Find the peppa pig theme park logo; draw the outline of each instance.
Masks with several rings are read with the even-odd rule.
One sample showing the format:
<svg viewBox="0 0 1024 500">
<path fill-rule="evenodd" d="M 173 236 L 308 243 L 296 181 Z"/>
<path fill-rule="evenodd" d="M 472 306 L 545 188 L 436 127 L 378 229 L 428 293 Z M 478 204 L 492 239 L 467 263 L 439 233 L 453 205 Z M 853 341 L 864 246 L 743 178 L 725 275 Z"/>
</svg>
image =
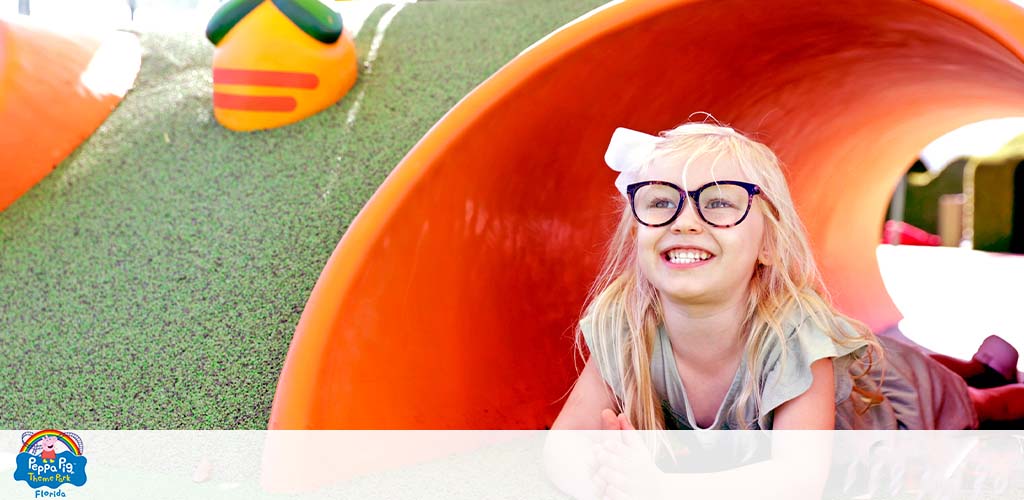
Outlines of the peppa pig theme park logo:
<svg viewBox="0 0 1024 500">
<path fill-rule="evenodd" d="M 34 433 L 25 431 L 22 436 L 23 445 L 16 458 L 17 466 L 14 476 L 15 481 L 26 481 L 30 487 L 36 489 L 47 487 L 57 491 L 38 490 L 35 497 L 49 497 L 64 496 L 64 492 L 57 489 L 65 483 L 81 487 L 87 480 L 85 468 L 88 459 L 82 454 L 82 439 L 73 433 L 49 429 Z"/>
</svg>

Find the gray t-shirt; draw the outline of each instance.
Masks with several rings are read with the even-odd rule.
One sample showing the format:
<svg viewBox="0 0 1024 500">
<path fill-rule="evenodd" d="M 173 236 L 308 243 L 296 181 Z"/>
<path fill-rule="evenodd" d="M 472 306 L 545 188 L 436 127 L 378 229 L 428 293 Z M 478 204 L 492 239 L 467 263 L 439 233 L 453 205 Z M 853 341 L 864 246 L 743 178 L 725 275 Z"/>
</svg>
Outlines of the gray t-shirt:
<svg viewBox="0 0 1024 500">
<path fill-rule="evenodd" d="M 813 379 L 809 365 L 820 359 L 832 357 L 835 377 L 836 429 L 961 429 L 977 427 L 977 417 L 967 394 L 966 385 L 960 377 L 909 346 L 880 337 L 886 355 L 883 362 L 876 361 L 868 375 L 861 376 L 867 343 L 862 341 L 849 346 L 838 345 L 812 321 L 793 313 L 782 323 L 786 332 L 786 358 L 782 364 L 783 349 L 777 341 L 772 343 L 764 359 L 762 403 L 761 415 L 757 415 L 754 401 L 747 401 L 744 416 L 756 429 L 772 429 L 774 410 L 808 390 Z M 654 341 L 650 363 L 652 382 L 664 409 L 666 429 L 698 429 L 675 362 L 669 337 L 661 324 Z M 620 357 L 610 352 L 595 352 L 589 316 L 579 322 L 585 340 L 596 358 L 603 377 L 621 401 L 624 393 L 616 375 L 621 365 Z M 740 365 L 712 424 L 708 429 L 736 429 L 742 426 L 727 414 L 738 397 L 747 368 L 745 359 Z M 856 385 L 869 393 L 881 391 L 885 397 L 879 404 L 851 390 Z M 855 333 L 850 325 L 843 322 L 848 335 Z M 624 340 L 626 331 L 621 338 L 608 343 L 614 345 Z"/>
</svg>

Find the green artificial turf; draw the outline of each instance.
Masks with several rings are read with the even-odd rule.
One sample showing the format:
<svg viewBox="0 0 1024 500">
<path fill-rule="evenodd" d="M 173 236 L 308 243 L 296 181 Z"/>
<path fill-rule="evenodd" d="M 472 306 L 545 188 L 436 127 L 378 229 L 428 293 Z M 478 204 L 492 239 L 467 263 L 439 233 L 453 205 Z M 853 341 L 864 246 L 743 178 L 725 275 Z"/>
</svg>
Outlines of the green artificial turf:
<svg viewBox="0 0 1024 500">
<path fill-rule="evenodd" d="M 476 85 L 525 48 L 559 26 L 598 5 L 602 0 L 520 0 L 514 1 L 426 2 L 405 6 L 388 29 L 370 75 L 363 74 L 349 95 L 326 111 L 291 126 L 264 132 L 236 133 L 223 128 L 212 118 L 211 46 L 202 34 L 142 35 L 143 64 L 136 86 L 96 133 L 50 175 L 0 215 L 0 412 L 1 428 L 265 428 L 278 377 L 296 324 L 321 270 L 353 217 L 400 159 L 445 112 Z M 384 6 L 370 17 L 356 40 L 363 61 Z M 355 122 L 347 127 L 346 114 L 359 94 L 366 93 Z"/>
</svg>

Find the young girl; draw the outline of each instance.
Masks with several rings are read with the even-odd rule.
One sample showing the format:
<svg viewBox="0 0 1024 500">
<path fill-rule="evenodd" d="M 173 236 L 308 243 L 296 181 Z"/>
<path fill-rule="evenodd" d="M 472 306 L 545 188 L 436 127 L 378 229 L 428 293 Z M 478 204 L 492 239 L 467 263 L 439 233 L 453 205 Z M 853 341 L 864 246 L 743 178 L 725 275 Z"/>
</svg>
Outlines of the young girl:
<svg viewBox="0 0 1024 500">
<path fill-rule="evenodd" d="M 615 131 L 605 161 L 620 174 L 615 184 L 623 196 L 622 215 L 606 262 L 579 325 L 578 347 L 584 340 L 592 353 L 552 429 L 972 429 L 982 419 L 1024 417 L 1024 386 L 1017 384 L 985 391 L 969 388 L 960 376 L 906 344 L 875 336 L 865 325 L 838 312 L 829 301 L 777 159 L 770 149 L 725 126 L 688 122 L 657 137 L 626 129 Z"/>
</svg>

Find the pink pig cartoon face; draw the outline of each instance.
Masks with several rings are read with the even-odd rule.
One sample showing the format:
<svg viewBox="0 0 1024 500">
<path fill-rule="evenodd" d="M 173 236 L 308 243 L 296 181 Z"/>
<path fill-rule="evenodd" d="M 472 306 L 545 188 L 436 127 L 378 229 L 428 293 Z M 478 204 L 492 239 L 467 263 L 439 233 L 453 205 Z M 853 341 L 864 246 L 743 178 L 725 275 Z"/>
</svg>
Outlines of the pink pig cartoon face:
<svg viewBox="0 0 1024 500">
<path fill-rule="evenodd" d="M 41 447 L 40 456 L 45 463 L 48 460 L 53 461 L 56 457 L 56 453 L 55 446 L 58 440 L 57 436 L 46 436 L 40 439 L 39 443 Z"/>
</svg>

